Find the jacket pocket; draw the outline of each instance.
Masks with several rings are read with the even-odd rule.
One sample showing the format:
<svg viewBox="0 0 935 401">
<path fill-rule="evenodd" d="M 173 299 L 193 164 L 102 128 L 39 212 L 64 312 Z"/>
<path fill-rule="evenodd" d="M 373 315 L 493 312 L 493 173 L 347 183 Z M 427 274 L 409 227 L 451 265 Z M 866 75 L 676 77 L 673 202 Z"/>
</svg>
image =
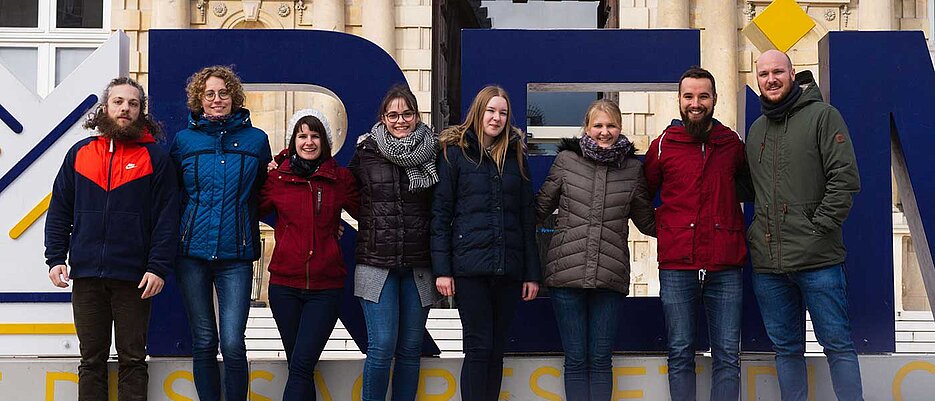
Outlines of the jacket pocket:
<svg viewBox="0 0 935 401">
<path fill-rule="evenodd" d="M 756 268 L 765 268 L 773 266 L 772 259 L 772 251 L 770 248 L 773 244 L 767 240 L 765 233 L 768 222 L 767 212 L 758 207 L 754 215 L 754 219 L 748 229 L 746 237 L 750 252 L 752 265 Z"/>
<path fill-rule="evenodd" d="M 716 223 L 714 227 L 714 241 L 716 249 L 714 257 L 714 263 L 718 265 L 729 266 L 741 266 L 745 264 L 747 251 L 745 241 L 743 225 Z"/>
<path fill-rule="evenodd" d="M 694 235 L 695 231 L 694 216 L 668 213 L 660 213 L 657 232 L 658 246 L 658 261 L 661 263 L 693 263 L 693 257 Z"/>
<path fill-rule="evenodd" d="M 782 226 L 782 246 L 783 252 L 782 257 L 784 265 L 797 264 L 814 264 L 833 260 L 839 255 L 834 250 L 834 240 L 832 235 L 823 232 L 810 220 L 819 202 L 808 202 L 790 205 Z"/>
<path fill-rule="evenodd" d="M 144 268 L 149 255 L 147 248 L 140 215 L 136 213 L 124 212 L 109 212 L 105 215 L 106 225 L 105 241 L 107 245 L 104 263 L 116 263 L 128 267 Z"/>
<path fill-rule="evenodd" d="M 195 217 L 193 205 L 189 204 L 185 209 L 185 212 L 180 229 L 181 243 L 184 244 L 186 240 L 190 240 L 193 223 Z"/>
<path fill-rule="evenodd" d="M 268 269 L 270 273 L 285 276 L 287 277 L 301 275 L 305 265 L 305 257 L 308 253 L 306 244 L 302 239 L 298 227 L 290 223 L 285 223 L 274 230 L 275 245 Z"/>
<path fill-rule="evenodd" d="M 101 255 L 101 248 L 103 244 L 103 213 L 99 211 L 76 211 L 70 241 L 68 260 L 69 265 L 73 268 L 96 268 L 98 263 L 95 263 Z"/>
</svg>

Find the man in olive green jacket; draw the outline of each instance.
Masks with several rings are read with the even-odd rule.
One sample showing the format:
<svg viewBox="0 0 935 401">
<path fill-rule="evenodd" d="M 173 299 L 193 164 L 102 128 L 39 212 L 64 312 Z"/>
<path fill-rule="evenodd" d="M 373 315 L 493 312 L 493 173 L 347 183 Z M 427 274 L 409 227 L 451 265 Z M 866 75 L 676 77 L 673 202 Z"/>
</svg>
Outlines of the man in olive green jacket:
<svg viewBox="0 0 935 401">
<path fill-rule="evenodd" d="M 845 287 L 844 263 L 846 255 L 841 228 L 851 208 L 853 196 L 860 188 L 856 158 L 846 124 L 837 109 L 822 100 L 821 94 L 810 72 L 806 71 L 796 75 L 789 57 L 774 49 L 762 54 L 755 64 L 763 114 L 751 127 L 746 140 L 746 151 L 756 199 L 755 218 L 747 233 L 754 271 L 753 285 L 769 337 L 773 341 L 782 400 L 806 400 L 808 395 L 805 350 L 805 310 L 809 311 L 818 341 L 824 348 L 831 370 L 832 384 L 838 400 L 862 400 L 862 388 L 858 360 L 851 336 Z"/>
</svg>

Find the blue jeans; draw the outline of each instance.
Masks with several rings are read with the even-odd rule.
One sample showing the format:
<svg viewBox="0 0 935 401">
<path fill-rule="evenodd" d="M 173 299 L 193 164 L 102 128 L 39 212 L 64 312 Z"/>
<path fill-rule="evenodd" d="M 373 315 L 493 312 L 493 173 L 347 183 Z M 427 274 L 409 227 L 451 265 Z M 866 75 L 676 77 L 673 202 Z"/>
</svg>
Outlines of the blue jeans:
<svg viewBox="0 0 935 401">
<path fill-rule="evenodd" d="M 455 297 L 463 332 L 463 344 L 465 356 L 463 360 L 460 379 L 461 401 L 496 401 L 499 397 L 502 379 L 504 351 L 510 326 L 521 298 L 522 283 L 505 277 L 483 276 L 474 277 L 455 277 Z"/>
<path fill-rule="evenodd" d="M 607 401 L 611 399 L 613 387 L 612 362 L 612 353 L 619 320 L 618 313 L 620 301 L 624 298 L 623 294 L 611 290 L 549 287 L 550 296 L 555 312 L 564 352 L 564 380 L 566 399 L 570 401 Z"/>
<path fill-rule="evenodd" d="M 393 372 L 392 401 L 415 401 L 419 379 L 421 351 L 424 331 L 429 309 L 422 307 L 421 301 L 412 271 L 404 271 L 390 270 L 377 303 L 361 299 L 368 335 L 368 349 L 363 371 L 362 401 L 385 401 L 390 374 L 390 364 L 395 354 L 396 360 Z"/>
<path fill-rule="evenodd" d="M 740 268 L 706 273 L 703 282 L 699 279 L 699 271 L 689 270 L 660 270 L 661 298 L 665 315 L 668 343 L 668 375 L 670 396 L 673 401 L 696 400 L 696 386 L 694 337 L 697 321 L 696 312 L 702 302 L 707 320 L 712 359 L 712 386 L 710 396 L 711 401 L 738 400 L 740 391 L 740 338 L 742 307 L 742 273 Z"/>
<path fill-rule="evenodd" d="M 299 401 L 316 400 L 316 391 L 313 379 L 315 367 L 336 324 L 338 317 L 342 289 L 307 290 L 272 284 L 268 286 L 270 306 L 282 340 L 287 357 L 289 372 L 282 399 L 284 401 Z"/>
<path fill-rule="evenodd" d="M 852 339 L 847 307 L 846 283 L 843 265 L 839 264 L 819 269 L 783 274 L 754 273 L 752 282 L 768 335 L 773 343 L 776 354 L 775 358 L 782 401 L 805 401 L 808 395 L 806 361 L 804 356 L 805 348 L 805 310 L 809 311 L 817 339 L 824 349 L 830 369 L 833 387 L 838 400 L 844 401 L 863 400 L 861 379 L 857 354 Z"/>
<path fill-rule="evenodd" d="M 194 380 L 199 399 L 203 401 L 217 401 L 221 400 L 220 387 L 220 372 L 217 360 L 219 341 L 224 363 L 225 380 L 224 391 L 226 401 L 246 401 L 248 386 L 248 367 L 246 355 L 245 333 L 250 304 L 252 272 L 252 261 L 207 261 L 180 256 L 176 270 L 177 279 L 191 326 Z M 217 293 L 219 316 L 219 327 L 216 323 L 213 294 L 215 288 Z"/>
</svg>

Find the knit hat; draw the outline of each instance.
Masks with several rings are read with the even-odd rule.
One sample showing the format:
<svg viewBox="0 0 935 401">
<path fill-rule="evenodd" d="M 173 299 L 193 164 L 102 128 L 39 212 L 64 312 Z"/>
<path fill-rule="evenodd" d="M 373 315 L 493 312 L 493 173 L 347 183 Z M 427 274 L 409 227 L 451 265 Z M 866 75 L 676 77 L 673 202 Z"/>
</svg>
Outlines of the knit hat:
<svg viewBox="0 0 935 401">
<path fill-rule="evenodd" d="M 302 109 L 295 112 L 290 119 L 286 130 L 286 137 L 291 138 L 296 125 L 301 118 L 308 116 L 313 116 L 319 119 L 324 127 L 325 131 L 325 138 L 328 142 L 329 145 L 333 146 L 335 144 L 333 134 L 328 119 L 319 110 L 313 109 Z"/>
</svg>

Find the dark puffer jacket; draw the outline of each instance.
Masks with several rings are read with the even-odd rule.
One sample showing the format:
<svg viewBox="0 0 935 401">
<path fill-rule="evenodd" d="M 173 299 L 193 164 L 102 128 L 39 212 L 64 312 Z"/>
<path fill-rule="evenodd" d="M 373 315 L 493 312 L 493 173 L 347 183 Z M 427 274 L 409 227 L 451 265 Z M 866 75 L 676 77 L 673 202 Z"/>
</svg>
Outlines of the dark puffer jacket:
<svg viewBox="0 0 935 401">
<path fill-rule="evenodd" d="M 641 162 L 634 157 L 632 151 L 618 166 L 598 163 L 582 155 L 579 139 L 564 139 L 549 173 L 536 198 L 538 219 L 542 221 L 558 208 L 556 231 L 550 242 L 544 282 L 549 287 L 592 288 L 604 288 L 627 294 L 630 280 L 630 254 L 627 241 L 629 228 L 628 219 L 632 218 L 638 229 L 649 235 L 655 235 L 654 211 L 648 191 Z"/>
<path fill-rule="evenodd" d="M 440 134 L 440 142 L 444 149 L 438 159 L 439 182 L 436 186 L 432 208 L 431 245 L 433 273 L 437 276 L 503 276 L 524 281 L 538 281 L 541 275 L 535 236 L 535 210 L 531 182 L 522 176 L 515 152 L 522 151 L 523 141 L 516 132 L 511 133 L 510 149 L 506 154 L 502 175 L 489 156 L 481 161 L 475 132 L 466 131 L 467 148 L 462 149 L 456 144 L 459 137 L 458 128 L 450 128 Z"/>
<path fill-rule="evenodd" d="M 361 206 L 356 253 L 357 262 L 381 268 L 430 268 L 431 258 L 429 245 L 432 193 L 432 189 L 413 192 L 409 190 L 409 180 L 404 168 L 392 163 L 381 154 L 376 142 L 371 136 L 359 143 L 349 168 L 360 184 L 361 196 Z"/>
</svg>

